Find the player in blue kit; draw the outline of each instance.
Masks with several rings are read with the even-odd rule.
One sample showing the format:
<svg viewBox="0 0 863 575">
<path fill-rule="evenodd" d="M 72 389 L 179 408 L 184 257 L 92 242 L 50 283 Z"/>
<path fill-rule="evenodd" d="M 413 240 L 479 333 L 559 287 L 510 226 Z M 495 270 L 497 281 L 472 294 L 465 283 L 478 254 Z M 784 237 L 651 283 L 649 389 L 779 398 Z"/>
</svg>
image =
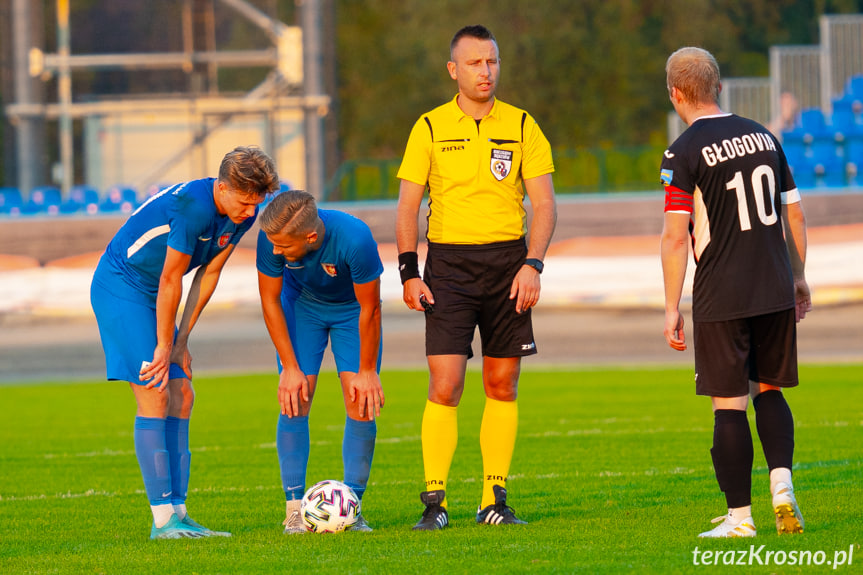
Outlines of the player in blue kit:
<svg viewBox="0 0 863 575">
<path fill-rule="evenodd" d="M 153 515 L 152 540 L 231 534 L 211 531 L 188 517 L 185 504 L 190 472 L 188 429 L 195 395 L 192 384 L 191 356 L 188 347 L 189 334 L 215 289 L 222 270 L 233 249 L 255 221 L 259 204 L 280 185 L 273 160 L 257 148 L 237 147 L 223 158 L 218 177 L 201 179 L 172 186 L 155 195 L 134 212 L 110 242 L 97 267 L 91 285 L 91 303 L 97 319 L 106 360 L 107 379 L 129 382 L 137 403 L 134 437 L 136 453 Z M 182 277 L 197 267 L 179 325 L 174 325 L 183 292 Z"/>
<path fill-rule="evenodd" d="M 261 215 L 257 251 L 257 266 L 263 313 L 267 328 L 278 354 L 279 372 L 278 397 L 281 411 L 277 431 L 277 449 L 286 501 L 285 534 L 306 533 L 300 515 L 310 449 L 309 414 L 325 349 L 329 338 L 339 375 L 347 413 L 343 442 L 344 481 L 362 500 L 369 478 L 376 438 L 376 418 L 385 402 L 379 374 L 381 350 L 380 276 L 383 270 L 376 243 L 368 226 L 357 218 L 339 211 L 318 209 L 312 195 L 302 191 L 289 191 L 276 195 Z M 361 514 L 353 530 L 372 531 Z"/>
</svg>

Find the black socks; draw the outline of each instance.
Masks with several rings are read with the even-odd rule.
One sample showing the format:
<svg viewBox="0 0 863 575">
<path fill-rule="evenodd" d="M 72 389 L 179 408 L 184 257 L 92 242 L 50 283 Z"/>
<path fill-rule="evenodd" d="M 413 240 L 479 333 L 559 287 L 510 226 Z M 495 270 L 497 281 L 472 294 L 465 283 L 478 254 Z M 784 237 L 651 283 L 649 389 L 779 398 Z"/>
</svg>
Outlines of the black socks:
<svg viewBox="0 0 863 575">
<path fill-rule="evenodd" d="M 791 411 L 782 393 L 777 390 L 768 390 L 755 397 L 752 403 L 755 409 L 757 430 L 763 449 L 769 470 L 782 467 L 791 469 L 793 461 L 794 441 L 794 423 Z"/>
<path fill-rule="evenodd" d="M 711 453 L 718 483 L 726 498 L 728 508 L 737 508 L 751 505 L 751 479 L 753 460 L 753 443 L 746 411 L 720 409 L 714 411 L 714 438 Z"/>
</svg>

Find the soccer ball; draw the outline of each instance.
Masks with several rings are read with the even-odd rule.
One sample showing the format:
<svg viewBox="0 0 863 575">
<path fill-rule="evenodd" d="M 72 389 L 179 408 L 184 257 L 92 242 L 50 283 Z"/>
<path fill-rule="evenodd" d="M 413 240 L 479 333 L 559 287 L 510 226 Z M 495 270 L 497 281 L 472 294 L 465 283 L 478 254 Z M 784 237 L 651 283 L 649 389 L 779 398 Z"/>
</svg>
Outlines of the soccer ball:
<svg viewBox="0 0 863 575">
<path fill-rule="evenodd" d="M 301 516 L 306 527 L 309 531 L 317 533 L 335 533 L 343 531 L 356 523 L 357 519 L 361 512 L 359 499 L 355 492 L 347 485 L 337 480 L 325 480 L 315 484 L 306 491 L 302 500 L 301 509 Z"/>
</svg>

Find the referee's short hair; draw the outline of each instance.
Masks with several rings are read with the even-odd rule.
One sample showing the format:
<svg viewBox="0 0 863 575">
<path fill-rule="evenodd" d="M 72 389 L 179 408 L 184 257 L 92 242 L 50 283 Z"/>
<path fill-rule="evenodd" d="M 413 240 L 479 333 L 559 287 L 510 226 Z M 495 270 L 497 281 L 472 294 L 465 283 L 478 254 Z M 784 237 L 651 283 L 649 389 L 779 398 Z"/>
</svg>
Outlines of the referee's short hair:
<svg viewBox="0 0 863 575">
<path fill-rule="evenodd" d="M 452 39 L 450 46 L 451 56 L 454 49 L 458 42 L 464 37 L 469 37 L 484 40 L 490 40 L 496 43 L 496 39 L 490 30 L 482 25 L 468 25 L 458 30 Z"/>
<path fill-rule="evenodd" d="M 302 190 L 289 190 L 276 195 L 265 208 L 260 217 L 260 227 L 267 234 L 279 234 L 284 233 L 291 236 L 314 231 L 318 220 L 318 213 L 314 196 Z"/>
<path fill-rule="evenodd" d="M 667 85 L 669 92 L 673 86 L 682 92 L 687 101 L 701 104 L 718 103 L 721 81 L 718 63 L 712 54 L 706 50 L 696 47 L 685 47 L 679 49 L 670 55 L 666 63 Z"/>
</svg>

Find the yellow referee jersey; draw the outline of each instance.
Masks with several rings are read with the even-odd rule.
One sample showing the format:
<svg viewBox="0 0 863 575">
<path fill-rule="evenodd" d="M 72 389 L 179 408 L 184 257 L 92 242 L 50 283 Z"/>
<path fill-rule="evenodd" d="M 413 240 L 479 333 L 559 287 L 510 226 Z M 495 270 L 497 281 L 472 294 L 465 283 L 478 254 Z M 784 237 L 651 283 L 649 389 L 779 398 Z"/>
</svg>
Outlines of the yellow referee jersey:
<svg viewBox="0 0 863 575">
<path fill-rule="evenodd" d="M 520 239 L 526 232 L 523 180 L 551 173 L 554 169 L 550 145 L 534 119 L 526 112 L 496 99 L 490 112 L 478 123 L 459 108 L 456 98 L 422 116 L 413 126 L 397 178 L 429 186 L 428 240 L 435 243 L 456 244 L 483 244 Z"/>
</svg>

